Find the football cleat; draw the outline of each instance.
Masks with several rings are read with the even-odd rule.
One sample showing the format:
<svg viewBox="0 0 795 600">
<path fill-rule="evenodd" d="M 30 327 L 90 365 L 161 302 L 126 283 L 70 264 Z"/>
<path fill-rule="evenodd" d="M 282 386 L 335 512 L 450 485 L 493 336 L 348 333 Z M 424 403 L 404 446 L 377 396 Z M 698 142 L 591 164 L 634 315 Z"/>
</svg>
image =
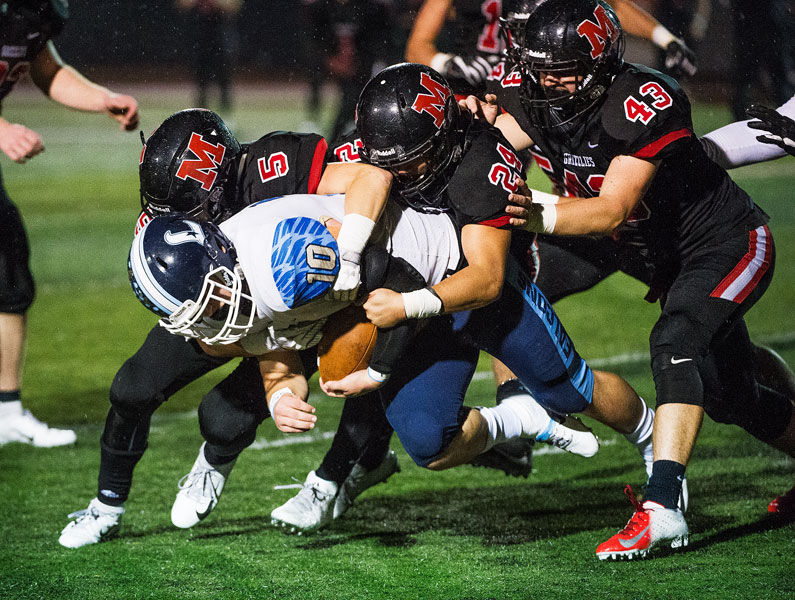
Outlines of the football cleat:
<svg viewBox="0 0 795 600">
<path fill-rule="evenodd" d="M 566 416 L 562 423 L 551 418 L 547 427 L 535 437 L 535 440 L 584 457 L 593 457 L 599 449 L 599 442 L 592 430 L 576 417 Z"/>
<path fill-rule="evenodd" d="M 23 410 L 20 402 L 10 402 L 0 410 L 0 445 L 12 442 L 17 442 L 32 445 L 36 447 L 54 447 L 72 444 L 76 442 L 76 435 L 74 431 L 54 428 L 49 427 L 46 423 L 41 422 L 28 410 Z"/>
<path fill-rule="evenodd" d="M 640 504 L 628 484 L 624 490 L 636 510 L 625 527 L 615 535 L 597 547 L 596 554 L 600 560 L 610 559 L 615 560 L 639 558 L 646 557 L 653 548 L 660 547 L 675 549 L 687 546 L 689 538 L 689 531 L 683 513 L 677 509 L 667 509 L 656 502 L 646 501 Z"/>
<path fill-rule="evenodd" d="M 795 516 L 795 487 L 794 487 L 785 493 L 776 497 L 768 506 L 768 512 L 779 515 L 788 516 Z"/>
<path fill-rule="evenodd" d="M 490 449 L 473 458 L 469 463 L 474 466 L 483 467 L 499 470 L 510 476 L 527 478 L 532 473 L 532 451 L 535 443 L 533 439 L 523 438 L 515 438 L 495 445 Z"/>
<path fill-rule="evenodd" d="M 220 466 L 214 466 L 207 462 L 204 453 L 206 441 L 201 447 L 197 458 L 190 472 L 181 479 L 178 484 L 179 490 L 171 511 L 171 521 L 177 528 L 190 528 L 208 516 L 217 504 L 225 484 L 237 459 Z"/>
<path fill-rule="evenodd" d="M 359 465 L 355 464 L 350 474 L 341 485 L 335 501 L 333 515 L 334 520 L 340 517 L 352 506 L 355 499 L 367 489 L 379 483 L 385 482 L 393 474 L 400 471 L 396 453 L 389 449 L 382 462 L 376 467 L 369 471 Z"/>
<path fill-rule="evenodd" d="M 308 475 L 298 494 L 282 505 L 273 510 L 271 514 L 271 523 L 283 529 L 285 533 L 301 535 L 323 528 L 333 520 L 335 502 L 338 490 L 338 486 L 335 482 L 326 480 L 317 476 L 313 469 Z"/>
<path fill-rule="evenodd" d="M 106 505 L 94 498 L 90 503 L 87 509 L 71 513 L 67 518 L 75 518 L 63 530 L 59 538 L 59 543 L 63 546 L 69 548 L 77 548 L 91 544 L 95 544 L 110 539 L 118 533 L 122 516 L 124 512 L 124 507 L 114 507 Z"/>
</svg>

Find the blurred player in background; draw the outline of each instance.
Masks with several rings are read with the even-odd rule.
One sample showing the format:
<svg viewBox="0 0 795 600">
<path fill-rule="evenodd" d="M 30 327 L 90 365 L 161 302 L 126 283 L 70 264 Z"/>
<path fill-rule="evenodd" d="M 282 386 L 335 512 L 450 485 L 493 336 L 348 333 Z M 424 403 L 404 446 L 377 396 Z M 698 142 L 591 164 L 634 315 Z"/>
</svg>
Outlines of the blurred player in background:
<svg viewBox="0 0 795 600">
<path fill-rule="evenodd" d="M 196 89 L 196 107 L 208 107 L 210 86 L 218 86 L 220 109 L 225 115 L 232 109 L 231 77 L 233 73 L 239 46 L 237 17 L 243 0 L 176 0 L 176 7 L 185 17 L 187 25 L 186 31 L 192 58 Z"/>
<path fill-rule="evenodd" d="M 138 126 L 137 100 L 129 96 L 117 94 L 88 80 L 61 59 L 51 39 L 62 30 L 68 17 L 68 6 L 66 0 L 8 0 L 0 3 L 0 101 L 9 94 L 20 77 L 28 73 L 36 86 L 54 101 L 69 108 L 105 114 L 117 121 L 124 130 L 131 131 Z M 21 407 L 21 392 L 23 355 L 26 333 L 26 313 L 34 298 L 34 282 L 30 271 L 28 239 L 18 209 L 8 197 L 4 187 L 0 187 L 0 444 L 15 441 L 41 447 L 58 446 L 73 443 L 76 437 L 73 431 L 50 428 Z M 36 132 L 21 124 L 11 123 L 0 117 L 0 150 L 13 161 L 22 164 L 44 151 L 44 142 Z"/>
</svg>

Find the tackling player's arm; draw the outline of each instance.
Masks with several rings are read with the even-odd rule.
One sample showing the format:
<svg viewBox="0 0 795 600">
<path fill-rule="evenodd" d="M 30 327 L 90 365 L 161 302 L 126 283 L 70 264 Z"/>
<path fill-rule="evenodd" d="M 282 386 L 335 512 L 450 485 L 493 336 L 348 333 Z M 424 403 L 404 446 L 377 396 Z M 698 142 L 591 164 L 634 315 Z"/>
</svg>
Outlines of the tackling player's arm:
<svg viewBox="0 0 795 600">
<path fill-rule="evenodd" d="M 31 78 L 39 89 L 55 101 L 71 108 L 92 112 L 104 112 L 117 121 L 124 130 L 131 131 L 137 128 L 138 124 L 137 102 L 133 97 L 112 92 L 108 89 L 90 81 L 73 68 L 62 61 L 53 43 L 50 40 L 33 61 L 30 68 Z"/>
<path fill-rule="evenodd" d="M 511 194 L 509 200 L 515 204 L 506 207 L 506 212 L 515 216 L 510 221 L 512 225 L 532 231 L 565 236 L 592 235 L 609 236 L 628 219 L 646 192 L 654 177 L 661 161 L 641 159 L 625 155 L 618 155 L 611 161 L 598 196 L 590 198 L 567 197 L 565 203 L 553 204 L 543 204 L 532 201 L 532 195 L 520 194 Z"/>
</svg>

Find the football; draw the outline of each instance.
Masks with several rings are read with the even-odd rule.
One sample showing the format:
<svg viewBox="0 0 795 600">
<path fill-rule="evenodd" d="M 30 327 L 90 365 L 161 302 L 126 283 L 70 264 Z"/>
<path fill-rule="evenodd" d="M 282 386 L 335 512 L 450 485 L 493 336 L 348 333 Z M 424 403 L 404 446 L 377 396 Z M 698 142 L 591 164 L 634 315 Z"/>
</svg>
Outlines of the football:
<svg viewBox="0 0 795 600">
<path fill-rule="evenodd" d="M 323 335 L 317 347 L 318 355 L 318 368 L 320 376 L 324 381 L 337 381 L 354 372 L 367 367 L 375 345 L 377 336 L 377 329 L 367 318 L 364 309 L 359 306 L 350 306 L 329 317 L 323 329 Z"/>
</svg>

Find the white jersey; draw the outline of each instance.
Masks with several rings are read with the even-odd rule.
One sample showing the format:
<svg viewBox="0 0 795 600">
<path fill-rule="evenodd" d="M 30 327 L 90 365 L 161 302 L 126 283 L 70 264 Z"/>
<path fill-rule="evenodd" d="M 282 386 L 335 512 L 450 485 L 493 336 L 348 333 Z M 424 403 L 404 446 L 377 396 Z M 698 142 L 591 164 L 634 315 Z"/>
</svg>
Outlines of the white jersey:
<svg viewBox="0 0 795 600">
<path fill-rule="evenodd" d="M 243 345 L 251 351 L 291 346 L 275 334 L 323 322 L 331 314 L 350 303 L 333 300 L 326 294 L 305 304 L 291 308 L 285 303 L 275 281 L 271 261 L 275 231 L 278 224 L 286 219 L 297 217 L 307 217 L 321 222 L 329 216 L 341 222 L 344 216 L 344 195 L 313 195 L 307 194 L 281 197 L 249 206 L 221 224 L 220 228 L 229 238 L 237 251 L 238 259 L 256 306 L 258 322 L 247 337 L 259 335 L 259 341 L 243 339 Z M 394 256 L 405 259 L 424 277 L 428 285 L 434 285 L 458 268 L 461 256 L 456 228 L 447 214 L 425 214 L 401 206 L 389 202 L 369 242 L 384 247 Z M 262 335 L 269 335 L 270 340 L 263 340 Z"/>
</svg>

